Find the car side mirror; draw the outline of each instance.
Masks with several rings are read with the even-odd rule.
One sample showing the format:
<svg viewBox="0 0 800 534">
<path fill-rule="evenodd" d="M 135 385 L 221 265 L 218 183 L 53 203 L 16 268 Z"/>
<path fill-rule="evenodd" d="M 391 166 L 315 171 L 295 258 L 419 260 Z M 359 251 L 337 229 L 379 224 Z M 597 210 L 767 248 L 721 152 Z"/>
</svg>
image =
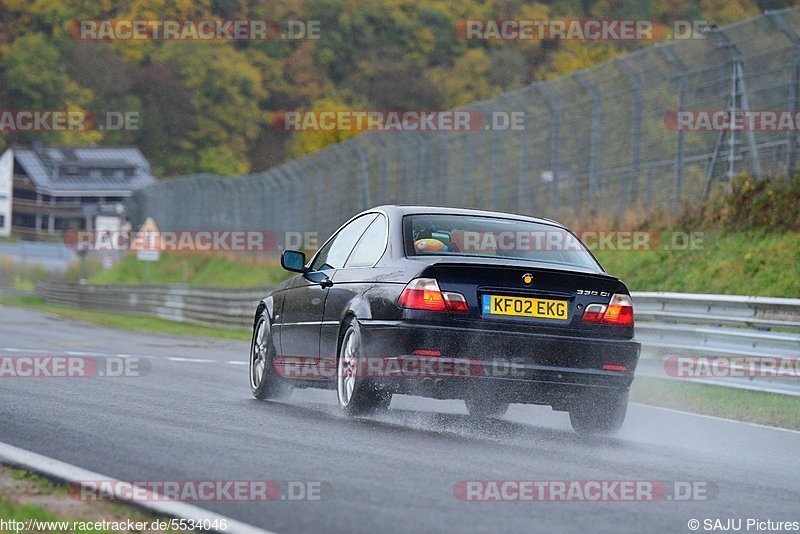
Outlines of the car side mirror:
<svg viewBox="0 0 800 534">
<path fill-rule="evenodd" d="M 303 273 L 307 272 L 306 265 L 305 267 L 306 261 L 305 255 L 303 252 L 292 250 L 284 250 L 281 256 L 281 266 L 286 270 L 293 272 Z"/>
</svg>

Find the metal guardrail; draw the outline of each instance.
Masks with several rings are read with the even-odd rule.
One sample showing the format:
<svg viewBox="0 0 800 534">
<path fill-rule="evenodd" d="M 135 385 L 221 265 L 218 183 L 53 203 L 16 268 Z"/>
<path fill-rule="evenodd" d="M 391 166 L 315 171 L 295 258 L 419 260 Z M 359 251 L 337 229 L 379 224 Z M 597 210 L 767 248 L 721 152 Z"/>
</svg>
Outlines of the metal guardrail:
<svg viewBox="0 0 800 534">
<path fill-rule="evenodd" d="M 221 289 L 150 285 L 134 286 L 108 285 L 90 285 L 37 282 L 37 293 L 48 302 L 55 304 L 152 316 L 175 321 L 218 326 L 248 328 L 252 322 L 257 304 L 270 288 Z"/>
<path fill-rule="evenodd" d="M 642 358 L 638 374 L 666 378 L 665 361 L 671 356 L 694 356 L 767 357 L 779 360 L 800 360 L 800 299 L 673 293 L 633 292 L 636 317 L 636 337 L 642 344 Z M 50 303 L 153 316 L 176 321 L 219 326 L 248 328 L 252 322 L 256 305 L 270 288 L 218 289 L 171 286 L 134 286 L 88 285 L 38 282 L 37 293 Z M 800 379 L 780 377 L 776 378 L 727 378 L 723 380 L 696 379 L 696 381 L 749 389 L 796 395 L 800 395 Z"/>
<path fill-rule="evenodd" d="M 669 356 L 686 356 L 771 358 L 775 363 L 788 363 L 794 370 L 800 355 L 800 299 L 702 294 L 638 292 L 633 294 L 636 323 L 636 337 L 642 344 L 642 358 L 638 374 L 662 378 L 669 376 L 664 367 Z M 792 377 L 767 377 L 735 378 L 689 379 L 698 382 L 761 391 L 794 395 L 800 395 L 800 379 Z"/>
<path fill-rule="evenodd" d="M 634 292 L 637 319 L 644 318 L 649 320 L 672 321 L 695 321 L 706 324 L 748 326 L 763 329 L 775 328 L 800 329 L 800 299 L 725 295 L 692 294 L 665 292 Z"/>
</svg>

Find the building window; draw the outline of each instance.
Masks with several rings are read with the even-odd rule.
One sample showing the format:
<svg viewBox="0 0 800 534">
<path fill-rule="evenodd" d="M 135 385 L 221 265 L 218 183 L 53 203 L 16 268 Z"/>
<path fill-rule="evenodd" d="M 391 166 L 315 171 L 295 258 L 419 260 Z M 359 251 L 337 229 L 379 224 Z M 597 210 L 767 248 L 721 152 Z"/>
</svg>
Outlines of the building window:
<svg viewBox="0 0 800 534">
<path fill-rule="evenodd" d="M 36 195 L 35 191 L 24 189 L 15 188 L 13 191 L 13 198 L 24 200 L 36 200 Z"/>
</svg>

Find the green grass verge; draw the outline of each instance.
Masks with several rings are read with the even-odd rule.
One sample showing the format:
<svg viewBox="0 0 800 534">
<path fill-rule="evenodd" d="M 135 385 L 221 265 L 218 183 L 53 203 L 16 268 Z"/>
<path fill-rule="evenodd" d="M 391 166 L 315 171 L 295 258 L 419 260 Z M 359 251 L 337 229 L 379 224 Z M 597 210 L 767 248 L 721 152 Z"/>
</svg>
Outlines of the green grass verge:
<svg viewBox="0 0 800 534">
<path fill-rule="evenodd" d="M 800 298 L 800 269 L 796 268 L 800 261 L 800 232 L 765 233 L 752 231 L 726 234 L 721 235 L 704 232 L 703 250 L 669 251 L 665 250 L 629 251 L 599 251 L 595 254 L 609 273 L 622 279 L 632 291 L 665 291 L 751 295 Z"/>
<path fill-rule="evenodd" d="M 8 497 L 0 496 L 0 518 L 7 520 L 26 522 L 30 519 L 46 522 L 63 521 L 64 519 L 49 511 L 40 505 L 27 503 L 26 504 L 14 502 Z M 19 469 L 11 469 L 5 471 L 6 476 L 10 471 L 11 478 L 15 481 L 28 480 L 37 494 L 45 494 L 56 495 L 67 500 L 66 490 L 59 487 L 50 480 L 34 475 L 27 471 Z M 98 532 L 108 532 L 102 530 Z"/>
<path fill-rule="evenodd" d="M 800 397 L 721 387 L 677 380 L 642 377 L 637 377 L 632 385 L 630 401 L 743 421 L 791 429 L 800 430 Z"/>
<path fill-rule="evenodd" d="M 30 519 L 39 522 L 37 532 L 50 534 L 77 533 L 101 533 L 122 532 L 108 529 L 95 529 L 96 523 L 103 521 L 110 523 L 124 523 L 128 520 L 137 523 L 142 523 L 148 527 L 143 532 L 150 533 L 153 520 L 168 521 L 168 518 L 151 514 L 121 502 L 77 500 L 68 495 L 66 486 L 25 470 L 0 465 L 0 519 L 24 523 L 20 532 L 27 532 L 26 528 Z M 16 532 L 12 529 L 5 529 L 1 532 Z M 83 528 L 82 523 L 92 523 Z M 41 523 L 52 523 L 47 526 Z"/>
<path fill-rule="evenodd" d="M 58 314 L 69 319 L 87 322 L 107 327 L 183 336 L 244 340 L 250 340 L 250 331 L 246 328 L 238 329 L 214 327 L 177 322 L 158 318 L 72 308 L 49 304 L 39 297 L 27 296 L 1 296 L 0 304 L 11 306 L 21 307 Z"/>
<path fill-rule="evenodd" d="M 129 254 L 110 269 L 97 273 L 89 278 L 89 283 L 98 284 L 144 284 L 146 279 L 148 284 L 187 284 L 191 286 L 226 287 L 264 287 L 274 285 L 292 276 L 272 260 L 248 257 L 233 258 L 201 253 L 163 253 L 157 262 L 144 262 Z M 150 276 L 145 277 L 147 268 Z"/>
<path fill-rule="evenodd" d="M 72 530 L 71 525 L 73 520 L 69 520 L 54 514 L 50 512 L 41 505 L 35 504 L 20 504 L 4 498 L 0 497 L 0 518 L 6 521 L 16 521 L 27 525 L 30 520 L 38 522 L 40 526 L 44 523 L 57 523 L 65 522 L 70 526 L 66 532 L 91 532 L 102 534 L 106 534 L 111 531 L 105 530 Z M 46 533 L 65 532 L 59 529 L 44 529 L 36 531 Z M 5 530 L 2 532 L 16 532 L 13 530 Z M 25 532 L 24 527 L 20 532 Z"/>
</svg>

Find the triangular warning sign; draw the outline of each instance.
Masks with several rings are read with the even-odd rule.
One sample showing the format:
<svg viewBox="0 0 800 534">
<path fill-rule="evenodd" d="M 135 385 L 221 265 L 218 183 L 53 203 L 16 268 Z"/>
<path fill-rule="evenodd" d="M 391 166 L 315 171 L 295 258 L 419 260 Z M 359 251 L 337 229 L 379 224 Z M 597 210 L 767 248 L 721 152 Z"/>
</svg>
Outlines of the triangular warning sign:
<svg viewBox="0 0 800 534">
<path fill-rule="evenodd" d="M 162 250 L 162 244 L 158 228 L 152 218 L 148 217 L 139 229 L 134 237 L 131 248 L 137 251 L 137 257 L 141 260 L 150 261 L 154 261 L 158 260 L 160 251 Z"/>
</svg>

